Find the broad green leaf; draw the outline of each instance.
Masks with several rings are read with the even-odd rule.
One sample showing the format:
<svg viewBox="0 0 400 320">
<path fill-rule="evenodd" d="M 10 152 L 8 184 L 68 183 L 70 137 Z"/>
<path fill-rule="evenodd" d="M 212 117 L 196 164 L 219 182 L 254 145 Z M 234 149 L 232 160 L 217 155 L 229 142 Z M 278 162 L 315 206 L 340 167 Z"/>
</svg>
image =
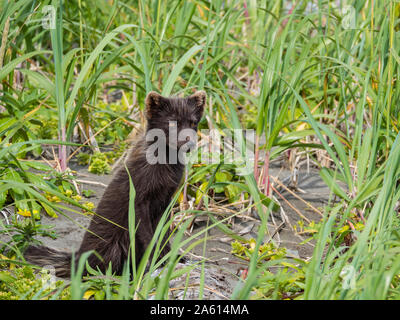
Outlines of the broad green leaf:
<svg viewBox="0 0 400 320">
<path fill-rule="evenodd" d="M 350 200 L 348 196 L 345 191 L 341 188 L 337 182 L 337 181 L 333 176 L 329 169 L 323 167 L 320 171 L 320 175 L 321 177 L 330 189 L 337 195 L 343 199 Z"/>
<path fill-rule="evenodd" d="M 170 74 L 164 83 L 164 87 L 162 91 L 162 95 L 167 96 L 169 96 L 178 77 L 185 66 L 192 57 L 204 47 L 200 45 L 195 45 L 186 52 L 179 60 L 175 65 Z"/>
<path fill-rule="evenodd" d="M 54 85 L 50 80 L 43 75 L 37 72 L 25 69 L 21 69 L 20 71 L 25 75 L 28 77 L 32 84 L 38 87 L 43 89 L 49 93 L 54 100 L 56 100 L 55 86 Z"/>
<path fill-rule="evenodd" d="M 18 57 L 11 61 L 0 70 L 0 81 L 1 81 L 10 73 L 21 63 L 30 58 L 36 55 L 48 54 L 52 52 L 47 50 L 43 50 L 41 51 L 36 51 L 28 53 Z"/>
</svg>

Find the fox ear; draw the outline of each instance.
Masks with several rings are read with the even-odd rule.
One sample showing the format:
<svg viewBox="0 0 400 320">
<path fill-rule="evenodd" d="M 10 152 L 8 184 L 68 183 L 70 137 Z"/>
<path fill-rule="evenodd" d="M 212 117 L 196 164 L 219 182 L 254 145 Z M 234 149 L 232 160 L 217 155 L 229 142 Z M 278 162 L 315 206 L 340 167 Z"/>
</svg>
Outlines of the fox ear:
<svg viewBox="0 0 400 320">
<path fill-rule="evenodd" d="M 202 90 L 198 91 L 189 97 L 189 99 L 194 100 L 196 108 L 197 107 L 203 109 L 205 105 L 206 101 L 206 92 Z"/>
<path fill-rule="evenodd" d="M 159 110 L 161 106 L 163 97 L 161 95 L 154 91 L 152 91 L 148 93 L 145 100 L 146 112 L 147 115 L 150 119 L 155 110 L 156 111 Z"/>
</svg>

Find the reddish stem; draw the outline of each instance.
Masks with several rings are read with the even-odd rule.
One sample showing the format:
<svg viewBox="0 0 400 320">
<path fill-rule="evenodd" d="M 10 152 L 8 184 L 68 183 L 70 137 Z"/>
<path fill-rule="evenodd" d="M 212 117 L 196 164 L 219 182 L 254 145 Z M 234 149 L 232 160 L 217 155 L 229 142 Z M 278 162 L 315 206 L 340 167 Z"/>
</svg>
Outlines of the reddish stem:
<svg viewBox="0 0 400 320">
<path fill-rule="evenodd" d="M 267 150 L 265 155 L 264 170 L 263 182 L 264 188 L 264 193 L 268 198 L 270 195 L 270 185 L 269 168 L 270 156 L 270 152 L 271 151 Z"/>
<path fill-rule="evenodd" d="M 244 14 L 246 18 L 246 23 L 248 24 L 250 23 L 249 19 L 249 15 L 247 7 L 247 4 L 245 0 L 243 4 L 244 8 Z"/>
</svg>

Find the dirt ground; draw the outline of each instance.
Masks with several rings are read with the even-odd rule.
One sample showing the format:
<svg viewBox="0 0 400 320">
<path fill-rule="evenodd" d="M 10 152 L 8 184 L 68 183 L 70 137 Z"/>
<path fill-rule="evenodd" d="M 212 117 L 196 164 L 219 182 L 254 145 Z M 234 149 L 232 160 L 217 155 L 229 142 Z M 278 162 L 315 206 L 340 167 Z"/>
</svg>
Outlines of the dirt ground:
<svg viewBox="0 0 400 320">
<path fill-rule="evenodd" d="M 293 231 L 293 225 L 301 219 L 319 221 L 322 216 L 316 212 L 328 203 L 330 195 L 329 189 L 321 179 L 316 169 L 300 170 L 298 175 L 297 190 L 290 192 L 291 189 L 274 184 L 281 197 L 274 193 L 282 206 L 283 211 L 270 216 L 268 225 L 269 235 L 265 240 L 269 241 L 271 234 L 277 246 L 286 248 L 289 255 L 306 259 L 311 257 L 313 250 L 313 243 L 309 242 L 303 245 L 298 244 L 307 237 L 301 237 Z M 246 267 L 246 263 L 231 254 L 231 244 L 233 240 L 217 228 L 212 228 L 208 233 L 209 238 L 204 249 L 203 245 L 199 245 L 187 256 L 188 260 L 186 263 L 197 263 L 203 259 L 203 252 L 207 259 L 205 265 L 205 274 L 204 299 L 227 299 L 231 296 L 234 289 L 238 284 L 240 272 Z M 42 224 L 54 226 L 54 230 L 59 237 L 54 240 L 47 238 L 41 239 L 44 245 L 61 250 L 73 251 L 79 248 L 85 229 L 79 226 L 87 227 L 90 219 L 84 215 L 68 212 L 68 218 L 61 215 L 57 218 L 52 218 L 42 213 Z M 107 185 L 111 181 L 112 175 L 106 175 L 100 176 L 89 173 L 87 168 L 71 164 L 72 169 L 78 172 L 78 180 L 81 184 L 81 188 L 94 190 L 94 196 L 87 200 L 97 205 Z M 259 220 L 253 212 L 247 217 L 236 217 L 232 219 L 233 230 L 245 238 L 257 237 Z M 186 299 L 197 299 L 200 280 L 201 267 L 195 267 L 190 276 L 189 289 L 186 293 Z M 281 163 L 277 162 L 270 167 L 270 175 L 282 182 L 286 186 L 291 184 L 290 180 L 291 173 L 282 167 Z M 207 221 L 203 219 L 196 219 L 192 233 L 196 233 L 207 225 Z M 171 281 L 170 288 L 177 288 L 184 285 L 185 277 Z M 184 290 L 171 290 L 171 299 L 182 299 Z"/>
</svg>

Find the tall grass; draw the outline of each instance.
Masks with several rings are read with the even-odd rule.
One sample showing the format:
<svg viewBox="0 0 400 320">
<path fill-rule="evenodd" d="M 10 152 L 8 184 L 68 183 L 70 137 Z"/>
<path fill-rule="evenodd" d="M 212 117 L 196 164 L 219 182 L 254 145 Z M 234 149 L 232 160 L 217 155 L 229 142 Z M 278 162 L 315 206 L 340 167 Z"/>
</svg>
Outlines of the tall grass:
<svg viewBox="0 0 400 320">
<path fill-rule="evenodd" d="M 339 200 L 323 209 L 324 215 L 312 258 L 305 267 L 304 299 L 377 299 L 398 298 L 399 246 L 397 202 L 400 198 L 397 182 L 399 175 L 399 104 L 400 89 L 398 79 L 400 63 L 397 14 L 400 8 L 396 1 L 267 1 L 263 2 L 239 0 L 225 1 L 101 1 L 52 1 L 3 1 L 0 16 L 0 30 L 4 30 L 0 49 L 0 83 L 2 91 L 0 103 L 7 111 L 0 119 L 0 160 L 10 152 L 18 157 L 17 146 L 33 150 L 42 140 L 29 134 L 29 122 L 44 104 L 55 111 L 58 121 L 59 140 L 51 142 L 61 144 L 59 156 L 62 170 L 67 167 L 68 148 L 78 121 L 88 131 L 94 119 L 91 113 L 106 86 L 122 89 L 133 97 L 131 103 L 143 111 L 145 95 L 153 89 L 165 95 L 190 93 L 194 89 L 206 89 L 212 103 L 200 126 L 221 129 L 255 128 L 256 132 L 254 173 L 245 175 L 236 184 L 249 194 L 262 223 L 258 231 L 256 250 L 250 261 L 247 279 L 234 291 L 233 298 L 250 299 L 254 289 L 261 285 L 262 273 L 277 262 L 257 263 L 257 250 L 264 240 L 267 222 L 273 205 L 266 206 L 265 197 L 273 197 L 269 171 L 270 162 L 284 152 L 302 150 L 319 167 L 321 177 Z M 151 275 L 159 264 L 150 258 L 150 248 L 140 266 L 128 265 L 122 279 L 121 297 L 149 298 L 153 293 L 158 298 L 168 298 L 168 281 L 178 274 L 175 267 L 185 224 L 176 233 L 169 258 L 158 283 Z M 39 23 L 26 23 L 41 18 L 41 10 L 46 4 L 57 8 L 56 29 L 44 30 Z M 176 198 L 166 212 L 150 246 L 158 253 L 162 245 L 158 240 L 169 225 L 167 218 Z M 6 180 L 1 182 L 0 192 L 18 186 L 43 201 L 32 186 Z M 340 227 L 353 226 L 357 221 L 364 225 L 363 231 L 353 230 L 350 243 L 342 243 Z M 79 274 L 81 265 L 74 281 L 74 298 L 83 297 Z M 203 170 L 216 169 L 216 165 L 204 164 Z M 208 227 L 203 233 L 223 222 L 219 221 Z M 245 146 L 241 145 L 241 156 L 245 157 Z M 145 266 L 148 261 L 151 265 L 147 273 Z M 244 120 L 248 114 L 253 116 L 248 121 Z"/>
</svg>

